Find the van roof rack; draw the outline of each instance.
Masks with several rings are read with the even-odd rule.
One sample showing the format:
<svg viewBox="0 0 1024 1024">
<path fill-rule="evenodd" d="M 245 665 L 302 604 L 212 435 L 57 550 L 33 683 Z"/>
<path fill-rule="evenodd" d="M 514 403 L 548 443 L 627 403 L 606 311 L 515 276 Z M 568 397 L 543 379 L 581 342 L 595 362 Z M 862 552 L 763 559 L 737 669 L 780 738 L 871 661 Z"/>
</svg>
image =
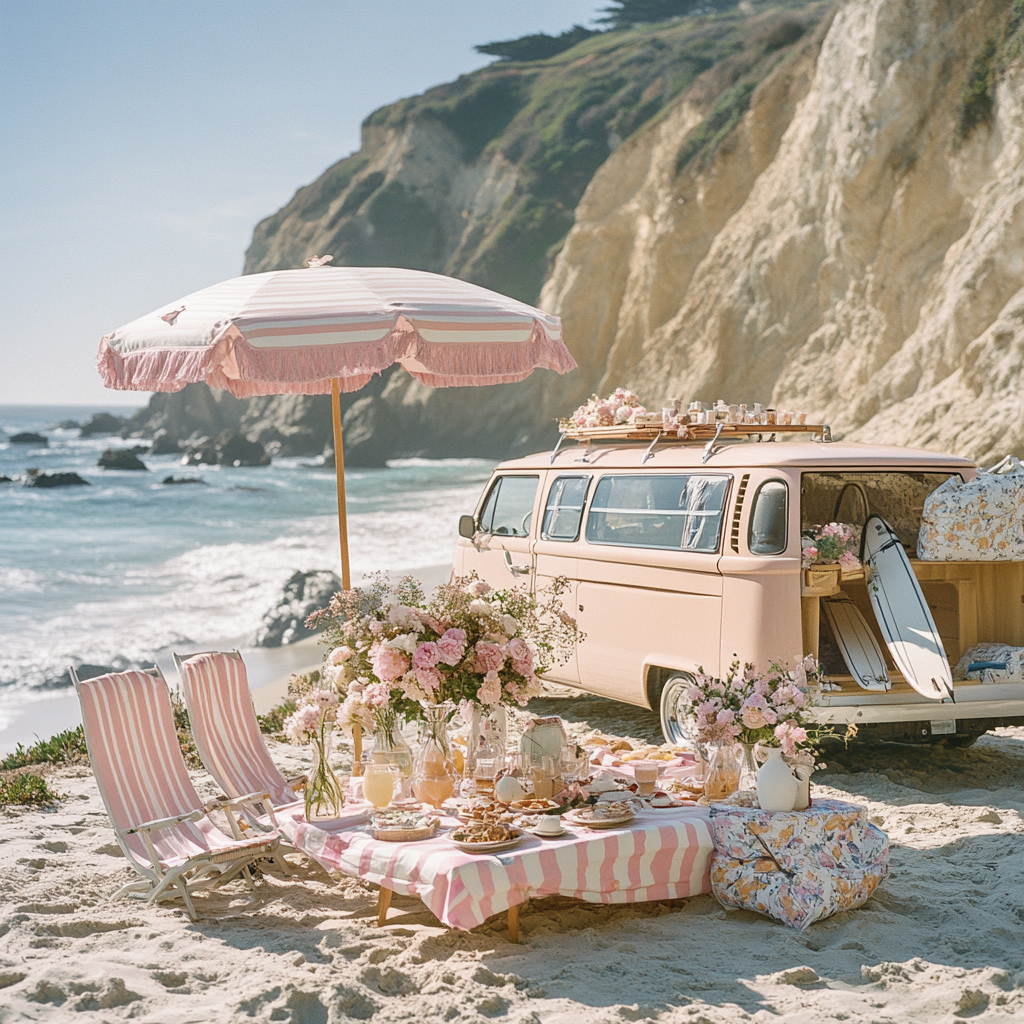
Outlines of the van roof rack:
<svg viewBox="0 0 1024 1024">
<path fill-rule="evenodd" d="M 722 422 L 685 425 L 682 436 L 675 430 L 665 431 L 659 421 L 649 423 L 591 427 L 561 426 L 559 439 L 551 455 L 552 462 L 566 439 L 588 444 L 596 443 L 647 442 L 648 448 L 643 461 L 647 462 L 656 444 L 669 444 L 706 443 L 706 462 L 718 441 L 739 440 L 775 441 L 780 434 L 809 434 L 811 440 L 826 443 L 833 441 L 830 424 L 744 424 Z"/>
</svg>

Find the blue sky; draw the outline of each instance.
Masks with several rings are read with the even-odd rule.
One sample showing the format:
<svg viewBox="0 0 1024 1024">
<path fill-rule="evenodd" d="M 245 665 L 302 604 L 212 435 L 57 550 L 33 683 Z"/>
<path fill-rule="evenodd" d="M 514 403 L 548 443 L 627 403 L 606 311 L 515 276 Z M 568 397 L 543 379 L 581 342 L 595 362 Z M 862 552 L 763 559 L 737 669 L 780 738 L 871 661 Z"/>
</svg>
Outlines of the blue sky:
<svg viewBox="0 0 1024 1024">
<path fill-rule="evenodd" d="M 106 391 L 94 369 L 99 336 L 165 302 L 240 272 L 252 228 L 335 161 L 358 147 L 360 122 L 373 109 L 487 64 L 473 44 L 588 23 L 607 2 L 584 0 L 160 0 L 0 0 L 0 403 L 141 404 L 147 395 Z"/>
</svg>

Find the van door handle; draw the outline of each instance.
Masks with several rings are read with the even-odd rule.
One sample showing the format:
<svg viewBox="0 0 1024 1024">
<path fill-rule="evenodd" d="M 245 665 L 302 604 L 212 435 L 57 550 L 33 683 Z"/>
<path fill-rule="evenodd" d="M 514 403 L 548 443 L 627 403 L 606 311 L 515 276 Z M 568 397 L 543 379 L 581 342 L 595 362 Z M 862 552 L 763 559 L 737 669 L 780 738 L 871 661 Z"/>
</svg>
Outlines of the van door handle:
<svg viewBox="0 0 1024 1024">
<path fill-rule="evenodd" d="M 511 553 L 506 549 L 504 552 L 504 558 L 507 570 L 514 576 L 516 576 L 530 573 L 531 569 L 529 565 L 513 565 Z"/>
</svg>

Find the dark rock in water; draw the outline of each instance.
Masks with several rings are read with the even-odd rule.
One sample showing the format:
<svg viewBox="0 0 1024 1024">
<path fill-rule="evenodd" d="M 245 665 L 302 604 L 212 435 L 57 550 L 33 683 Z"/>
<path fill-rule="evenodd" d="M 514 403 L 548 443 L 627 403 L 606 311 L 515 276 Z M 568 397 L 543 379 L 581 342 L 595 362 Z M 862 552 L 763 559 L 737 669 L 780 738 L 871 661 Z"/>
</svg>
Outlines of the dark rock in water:
<svg viewBox="0 0 1024 1024">
<path fill-rule="evenodd" d="M 221 465 L 236 466 L 264 466 L 270 464 L 271 459 L 260 442 L 250 440 L 240 433 L 235 433 L 218 443 L 218 450 Z"/>
<path fill-rule="evenodd" d="M 79 437 L 86 437 L 119 434 L 129 420 L 125 417 L 118 416 L 104 412 L 95 414 L 81 426 Z"/>
<path fill-rule="evenodd" d="M 109 673 L 124 671 L 130 664 L 122 658 L 116 658 L 117 664 L 113 665 L 97 665 L 85 663 L 75 666 L 75 671 L 80 681 L 90 679 Z M 42 689 L 58 689 L 70 687 L 72 683 L 70 672 L 66 671 L 58 676 L 46 678 L 42 684 Z"/>
<path fill-rule="evenodd" d="M 265 615 L 262 626 L 258 632 L 256 642 L 258 647 L 276 647 L 293 643 L 313 635 L 305 626 L 305 620 L 313 612 L 326 606 L 334 594 L 341 590 L 341 581 L 335 573 L 327 570 L 315 570 L 308 572 L 295 572 L 286 583 L 279 603 Z"/>
<path fill-rule="evenodd" d="M 24 482 L 25 486 L 31 487 L 48 488 L 81 485 L 89 485 L 89 482 L 74 472 L 45 473 L 35 469 L 30 469 Z"/>
<path fill-rule="evenodd" d="M 98 460 L 97 465 L 102 468 L 116 470 L 124 470 L 147 471 L 148 467 L 140 460 L 134 451 L 125 449 L 106 449 Z"/>
<path fill-rule="evenodd" d="M 13 482 L 12 478 L 5 475 L 0 474 L 0 484 L 7 483 L 11 483 Z"/>
<path fill-rule="evenodd" d="M 204 383 L 193 383 L 178 392 L 154 394 L 146 408 L 138 411 L 121 429 L 122 437 L 153 437 L 162 429 L 173 442 L 184 440 L 194 433 L 207 436 L 214 436 L 225 430 L 240 430 L 242 416 L 248 407 L 246 400 L 237 399 L 225 391 L 213 391 Z"/>
<path fill-rule="evenodd" d="M 172 436 L 166 429 L 159 429 L 153 436 L 153 442 L 149 450 L 149 454 L 153 455 L 174 454 L 180 454 L 180 446 L 177 439 Z"/>
<path fill-rule="evenodd" d="M 32 432 L 21 432 L 10 437 L 9 440 L 11 444 L 19 444 L 43 446 L 48 446 L 48 440 L 45 436 Z"/>
<path fill-rule="evenodd" d="M 164 478 L 161 482 L 165 485 L 175 485 L 190 484 L 207 485 L 203 479 L 196 477 L 175 477 L 171 475 Z"/>
<path fill-rule="evenodd" d="M 55 429 L 69 430 L 74 429 L 78 429 L 82 426 L 79 421 L 68 419 L 66 419 L 57 424 Z"/>
<path fill-rule="evenodd" d="M 270 465 L 271 459 L 261 443 L 250 440 L 240 433 L 233 431 L 225 431 L 213 439 L 201 438 L 187 445 L 183 462 L 187 465 L 214 465 L 255 467 Z"/>
</svg>

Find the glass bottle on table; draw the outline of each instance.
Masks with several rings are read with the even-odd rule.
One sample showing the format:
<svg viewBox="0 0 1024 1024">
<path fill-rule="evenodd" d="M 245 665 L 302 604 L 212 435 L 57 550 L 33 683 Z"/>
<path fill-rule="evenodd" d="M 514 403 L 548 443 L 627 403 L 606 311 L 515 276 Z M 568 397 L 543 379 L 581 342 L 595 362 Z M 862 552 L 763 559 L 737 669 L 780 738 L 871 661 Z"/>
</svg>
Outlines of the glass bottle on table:
<svg viewBox="0 0 1024 1024">
<path fill-rule="evenodd" d="M 413 769 L 413 791 L 416 799 L 439 809 L 445 800 L 453 795 L 458 777 L 447 733 L 448 719 L 453 708 L 450 704 L 424 706 L 424 725 L 420 745 L 415 757 Z"/>
</svg>

